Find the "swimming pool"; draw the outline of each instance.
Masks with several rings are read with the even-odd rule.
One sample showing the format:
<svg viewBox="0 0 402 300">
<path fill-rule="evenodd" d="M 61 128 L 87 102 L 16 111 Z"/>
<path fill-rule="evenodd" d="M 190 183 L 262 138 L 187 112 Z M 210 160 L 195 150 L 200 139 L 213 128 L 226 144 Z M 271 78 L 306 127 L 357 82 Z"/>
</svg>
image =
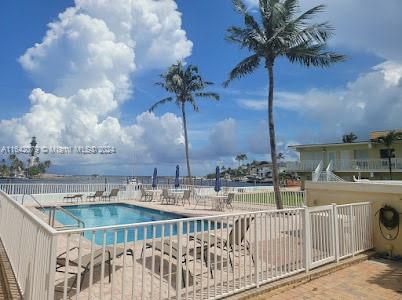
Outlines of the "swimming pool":
<svg viewBox="0 0 402 300">
<path fill-rule="evenodd" d="M 111 204 L 100 204 L 84 205 L 64 206 L 63 208 L 86 223 L 85 228 L 93 228 L 105 226 L 132 224 L 156 221 L 179 219 L 187 218 L 185 216 L 173 213 L 122 203 L 115 203 Z M 160 225 L 156 225 L 138 226 L 135 231 L 131 226 L 127 231 L 127 241 L 139 240 L 143 240 L 145 235 L 149 239 L 155 237 L 157 238 L 162 236 L 162 231 L 164 231 L 164 236 L 177 235 L 177 224 L 172 225 L 168 224 Z M 95 243 L 101 246 L 104 242 L 104 235 L 106 244 L 113 244 L 115 237 L 117 243 L 124 242 L 124 236 L 125 234 L 123 229 L 117 230 L 97 230 L 95 234 Z M 194 231 L 208 230 L 208 222 L 199 222 L 183 223 L 183 234 L 187 233 L 187 228 L 191 234 Z M 56 221 L 64 225 L 73 225 L 77 223 L 68 215 L 58 210 L 55 215 Z M 89 241 L 93 239 L 93 231 L 85 231 L 84 235 Z M 214 228 L 213 224 L 210 224 L 211 229 Z"/>
</svg>

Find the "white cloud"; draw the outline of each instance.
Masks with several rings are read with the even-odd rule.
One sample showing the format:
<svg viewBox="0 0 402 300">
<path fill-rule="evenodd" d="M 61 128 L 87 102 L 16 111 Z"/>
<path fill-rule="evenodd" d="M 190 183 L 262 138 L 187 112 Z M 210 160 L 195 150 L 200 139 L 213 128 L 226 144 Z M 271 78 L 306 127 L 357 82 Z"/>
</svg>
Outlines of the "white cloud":
<svg viewBox="0 0 402 300">
<path fill-rule="evenodd" d="M 205 146 L 198 150 L 194 151 L 194 158 L 200 161 L 207 159 L 216 159 L 234 155 L 237 153 L 239 144 L 236 120 L 232 118 L 227 118 L 215 124 L 211 129 L 208 135 L 207 141 Z"/>
<path fill-rule="evenodd" d="M 336 30 L 336 36 L 330 41 L 333 45 L 345 47 L 359 51 L 369 52 L 387 60 L 393 60 L 402 61 L 402 53 L 400 50 L 402 47 L 402 39 L 399 33 L 402 28 L 402 19 L 400 16 L 402 9 L 402 2 L 398 0 L 389 0 L 385 1 L 369 0 L 362 1 L 354 0 L 305 0 L 299 1 L 302 12 L 316 5 L 325 4 L 327 7 L 326 12 L 321 14 L 316 21 L 328 21 L 333 25 Z M 254 8 L 258 5 L 258 0 L 247 0 L 244 2 Z"/>
<path fill-rule="evenodd" d="M 139 115 L 133 125 L 122 126 L 116 116 L 121 104 L 131 96 L 133 74 L 139 69 L 163 68 L 177 60 L 186 58 L 191 54 L 192 42 L 187 39 L 186 33 L 181 27 L 181 15 L 177 10 L 177 4 L 172 0 L 115 0 L 112 6 L 108 0 L 75 0 L 75 6 L 67 9 L 59 15 L 58 19 L 49 24 L 49 28 L 41 42 L 28 49 L 18 60 L 39 88 L 34 89 L 29 97 L 31 104 L 29 112 L 19 118 L 0 121 L 0 143 L 24 145 L 29 142 L 31 136 L 35 135 L 40 143 L 50 145 L 110 145 L 118 147 L 119 155 L 111 158 L 116 164 L 125 160 L 127 154 L 135 149 L 145 162 L 164 159 L 169 160 L 182 158 L 182 134 L 181 119 L 171 114 L 166 114 L 160 117 L 147 113 Z M 90 163 L 104 158 L 94 157 L 84 162 Z M 67 162 L 63 159 L 56 158 L 56 162 Z"/>
</svg>

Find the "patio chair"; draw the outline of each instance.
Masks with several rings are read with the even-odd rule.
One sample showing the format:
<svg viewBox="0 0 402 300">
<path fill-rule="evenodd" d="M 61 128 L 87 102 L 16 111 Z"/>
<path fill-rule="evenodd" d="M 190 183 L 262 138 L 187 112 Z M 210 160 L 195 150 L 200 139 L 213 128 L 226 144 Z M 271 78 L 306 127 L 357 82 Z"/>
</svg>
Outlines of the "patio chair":
<svg viewBox="0 0 402 300">
<path fill-rule="evenodd" d="M 104 201 L 108 200 L 110 202 L 112 198 L 115 198 L 116 199 L 118 195 L 119 189 L 112 189 L 109 195 L 104 195 L 100 198 Z"/>
<path fill-rule="evenodd" d="M 188 202 L 190 206 L 191 204 L 191 192 L 190 190 L 186 190 L 186 192 L 185 190 L 181 199 L 182 200 L 182 204 L 184 207 L 185 203 L 186 202 Z"/>
<path fill-rule="evenodd" d="M 75 276 L 74 280 L 68 291 L 69 293 L 73 287 L 76 286 L 78 278 L 78 268 L 81 268 L 81 277 L 80 286 L 82 286 L 85 276 L 90 270 L 91 268 L 94 269 L 99 266 L 103 263 L 108 264 L 108 272 L 109 284 L 111 281 L 111 262 L 113 258 L 113 247 L 107 246 L 109 247 L 105 247 L 105 255 L 104 260 L 102 259 L 103 253 L 103 248 L 97 248 L 93 253 L 93 261 L 91 253 L 81 256 L 81 261 L 79 266 L 79 259 L 77 254 L 77 258 L 68 260 L 68 267 L 76 267 L 77 273 L 70 270 L 66 270 L 67 262 L 66 257 L 67 251 L 62 253 L 57 256 L 56 265 L 56 272 L 66 273 L 66 271 L 70 274 Z M 118 258 L 125 255 L 124 248 L 120 247 L 116 247 L 115 257 Z M 134 260 L 134 258 L 132 249 L 127 249 L 125 254 L 132 256 Z M 70 254 L 74 249 L 78 251 L 78 247 L 73 247 L 69 251 Z"/>
<path fill-rule="evenodd" d="M 232 204 L 234 200 L 235 196 L 235 194 L 233 193 L 228 193 L 227 199 L 226 199 L 225 203 L 226 207 L 231 209 L 232 211 L 233 209 L 233 208 Z"/>
<path fill-rule="evenodd" d="M 169 189 L 162 189 L 161 202 L 161 204 L 164 204 L 164 201 L 166 201 L 166 204 L 175 204 L 177 199 L 176 198 L 175 196 L 170 194 L 168 190 Z"/>
<path fill-rule="evenodd" d="M 92 195 L 88 195 L 86 198 L 87 201 L 90 201 L 91 198 L 92 202 L 95 202 L 97 198 L 98 199 L 102 199 L 101 198 L 103 195 L 104 191 L 97 191 Z"/>
<path fill-rule="evenodd" d="M 196 201 L 194 208 L 195 209 L 196 209 L 198 205 L 199 205 L 202 201 L 205 209 L 206 203 L 209 199 L 210 198 L 206 195 L 200 195 L 196 190 L 195 188 L 193 191 L 194 195 L 195 203 Z"/>
<path fill-rule="evenodd" d="M 204 241 L 204 244 L 208 244 L 208 236 L 210 241 L 209 245 L 209 249 L 215 246 L 215 238 L 216 240 L 216 246 L 222 250 L 229 250 L 229 259 L 231 267 L 233 268 L 232 258 L 230 256 L 230 252 L 234 256 L 236 248 L 238 248 L 236 252 L 241 252 L 240 250 L 246 249 L 254 262 L 254 258 L 250 251 L 250 244 L 246 239 L 246 234 L 251 224 L 255 217 L 250 218 L 240 218 L 236 219 L 230 231 L 228 239 L 219 236 L 212 233 L 208 234 L 208 232 L 196 234 L 192 238 L 200 242 Z"/>
<path fill-rule="evenodd" d="M 141 193 L 141 197 L 140 200 L 143 201 L 152 201 L 153 199 L 153 193 L 149 192 L 146 191 L 142 185 L 140 189 Z"/>
</svg>

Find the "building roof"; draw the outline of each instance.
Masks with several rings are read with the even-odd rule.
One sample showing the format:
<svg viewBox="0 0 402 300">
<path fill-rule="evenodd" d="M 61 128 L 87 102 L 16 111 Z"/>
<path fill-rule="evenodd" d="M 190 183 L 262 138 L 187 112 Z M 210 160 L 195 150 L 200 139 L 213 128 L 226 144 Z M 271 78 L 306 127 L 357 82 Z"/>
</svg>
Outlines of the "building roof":
<svg viewBox="0 0 402 300">
<path fill-rule="evenodd" d="M 329 143 L 317 144 L 291 145 L 287 147 L 293 149 L 300 148 L 304 148 L 323 147 L 328 147 L 347 146 L 366 145 L 370 144 L 372 142 L 370 141 L 360 141 L 362 142 L 344 143 L 343 142 L 337 143 Z"/>
</svg>

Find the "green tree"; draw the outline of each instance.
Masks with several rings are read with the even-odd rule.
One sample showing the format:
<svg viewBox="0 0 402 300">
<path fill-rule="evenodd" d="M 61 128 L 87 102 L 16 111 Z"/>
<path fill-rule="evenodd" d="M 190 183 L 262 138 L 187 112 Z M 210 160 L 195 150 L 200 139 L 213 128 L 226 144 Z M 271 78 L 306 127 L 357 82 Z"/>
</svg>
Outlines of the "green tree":
<svg viewBox="0 0 402 300">
<path fill-rule="evenodd" d="M 327 67 L 334 63 L 346 60 L 344 56 L 327 50 L 327 41 L 333 30 L 327 23 L 311 23 L 310 20 L 316 15 L 324 10 L 324 6 L 320 5 L 312 8 L 303 13 L 296 15 L 299 9 L 299 0 L 259 0 L 258 19 L 248 11 L 246 5 L 240 0 L 232 0 L 235 8 L 244 18 L 244 27 L 233 26 L 228 29 L 227 40 L 249 50 L 251 54 L 235 66 L 223 86 L 227 86 L 234 79 L 243 77 L 255 71 L 262 62 L 268 73 L 269 86 L 268 91 L 268 121 L 275 199 L 277 208 L 283 208 L 279 186 L 280 186 L 278 173 L 276 147 L 275 130 L 273 112 L 274 88 L 274 66 L 277 59 L 282 57 L 287 59 L 292 63 L 296 62 L 307 67 Z"/>
<path fill-rule="evenodd" d="M 194 111 L 198 112 L 199 108 L 196 101 L 196 98 L 207 98 L 215 100 L 219 100 L 219 95 L 216 93 L 203 91 L 208 87 L 213 84 L 212 82 L 204 81 L 199 72 L 197 67 L 192 65 L 184 66 L 181 61 L 169 67 L 166 73 L 159 75 L 163 81 L 156 83 L 168 92 L 174 95 L 174 97 L 170 96 L 159 101 L 150 107 L 149 111 L 154 111 L 159 106 L 174 101 L 180 110 L 182 115 L 184 136 L 185 140 L 185 151 L 187 167 L 187 173 L 190 180 L 192 179 L 191 172 L 189 155 L 187 127 L 186 109 L 185 111 L 186 104 L 190 104 L 193 108 Z"/>
<path fill-rule="evenodd" d="M 235 160 L 238 161 L 239 165 L 239 169 L 240 167 L 242 162 L 246 160 L 247 160 L 247 155 L 245 154 L 238 154 L 237 156 L 236 154 Z"/>
<path fill-rule="evenodd" d="M 344 143 L 353 143 L 358 138 L 357 135 L 352 132 L 348 133 L 350 134 L 344 134 L 342 137 L 343 144 Z"/>
<path fill-rule="evenodd" d="M 386 147 L 387 153 L 388 163 L 390 178 L 392 181 L 392 161 L 393 151 L 392 146 L 395 142 L 400 141 L 402 140 L 402 132 L 392 131 L 391 131 L 386 134 L 373 140 L 375 142 L 383 145 Z"/>
</svg>

